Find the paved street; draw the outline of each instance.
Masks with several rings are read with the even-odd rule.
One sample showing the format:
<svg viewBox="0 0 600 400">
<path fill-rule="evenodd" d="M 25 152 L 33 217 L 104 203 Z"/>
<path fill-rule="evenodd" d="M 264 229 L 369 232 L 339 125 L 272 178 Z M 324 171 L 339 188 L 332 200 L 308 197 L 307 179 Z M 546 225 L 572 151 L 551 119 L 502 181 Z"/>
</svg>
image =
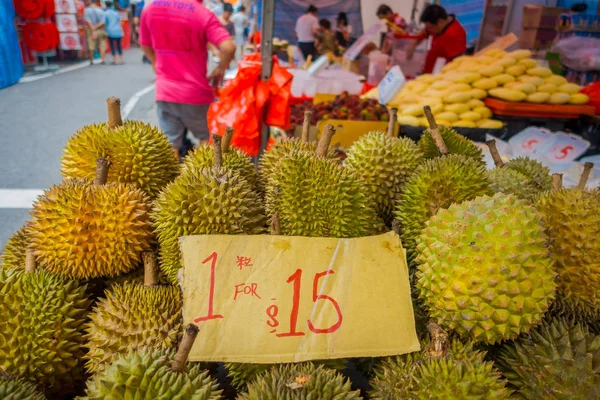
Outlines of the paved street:
<svg viewBox="0 0 600 400">
<path fill-rule="evenodd" d="M 14 231 L 21 227 L 28 217 L 28 208 L 7 208 L 8 207 L 27 207 L 27 189 L 44 189 L 61 180 L 60 169 L 60 160 L 62 149 L 69 137 L 84 125 L 106 120 L 106 97 L 119 96 L 123 108 L 132 108 L 127 118 L 144 120 L 151 123 L 157 123 L 153 106 L 154 92 L 151 87 L 154 75 L 150 66 L 142 63 L 140 49 L 133 49 L 125 52 L 125 66 L 94 65 L 33 81 L 18 84 L 0 91 L 0 249 Z M 140 97 L 133 108 L 129 107 Z M 139 95 L 145 89 L 145 94 Z"/>
</svg>

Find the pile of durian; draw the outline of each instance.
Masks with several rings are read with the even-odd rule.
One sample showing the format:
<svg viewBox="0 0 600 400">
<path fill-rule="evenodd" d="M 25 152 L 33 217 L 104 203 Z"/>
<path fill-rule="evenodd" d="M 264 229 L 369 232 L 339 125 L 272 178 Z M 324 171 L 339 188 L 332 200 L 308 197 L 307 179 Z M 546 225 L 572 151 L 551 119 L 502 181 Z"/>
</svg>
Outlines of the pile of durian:
<svg viewBox="0 0 600 400">
<path fill-rule="evenodd" d="M 544 165 L 524 157 L 504 163 L 489 142 L 497 167 L 487 171 L 480 148 L 451 129 L 437 124 L 428 106 L 424 111 L 430 125 L 418 143 L 393 136 L 397 110 L 391 110 L 389 132 L 368 132 L 355 143 L 342 163 L 328 147 L 335 129 L 326 125 L 318 143 L 308 143 L 309 113 L 305 116 L 302 138 L 279 141 L 261 158 L 258 170 L 242 152 L 229 146 L 233 130 L 214 136 L 212 145 L 202 144 L 179 164 L 166 137 L 159 130 L 143 123 L 121 120 L 118 99 L 110 98 L 108 122 L 84 127 L 68 141 L 62 161 L 63 182 L 46 190 L 33 205 L 30 221 L 7 242 L 0 269 L 0 399 L 214 399 L 233 398 L 258 400 L 425 399 L 600 399 L 600 191 L 586 189 L 586 173 L 576 188 L 562 189 L 560 175 L 550 176 Z M 229 383 L 238 393 L 226 396 L 213 364 L 187 362 L 187 356 L 198 330 L 194 325 L 183 326 L 178 276 L 181 266 L 177 237 L 196 234 L 268 234 L 347 238 L 374 235 L 395 229 L 408 253 L 415 314 L 423 351 L 394 357 L 331 360 L 279 365 L 225 363 Z M 358 372 L 370 382 L 367 388 L 348 378 Z"/>
</svg>

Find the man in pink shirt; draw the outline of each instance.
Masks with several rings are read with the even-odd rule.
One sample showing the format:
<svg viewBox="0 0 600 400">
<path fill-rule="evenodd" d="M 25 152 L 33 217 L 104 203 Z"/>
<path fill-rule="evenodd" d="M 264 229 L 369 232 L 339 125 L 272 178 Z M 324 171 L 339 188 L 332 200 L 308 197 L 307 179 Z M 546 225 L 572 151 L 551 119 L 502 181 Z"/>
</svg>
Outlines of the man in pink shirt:
<svg viewBox="0 0 600 400">
<path fill-rule="evenodd" d="M 151 62 L 156 72 L 156 97 L 159 122 L 159 126 L 169 138 L 177 155 L 187 127 L 199 140 L 209 140 L 207 118 L 208 107 L 214 100 L 214 88 L 210 85 L 221 81 L 235 53 L 236 47 L 228 33 L 214 14 L 197 0 L 155 0 L 145 6 L 141 17 L 139 42 L 144 53 Z M 219 49 L 220 63 L 207 78 L 208 43 Z"/>
</svg>

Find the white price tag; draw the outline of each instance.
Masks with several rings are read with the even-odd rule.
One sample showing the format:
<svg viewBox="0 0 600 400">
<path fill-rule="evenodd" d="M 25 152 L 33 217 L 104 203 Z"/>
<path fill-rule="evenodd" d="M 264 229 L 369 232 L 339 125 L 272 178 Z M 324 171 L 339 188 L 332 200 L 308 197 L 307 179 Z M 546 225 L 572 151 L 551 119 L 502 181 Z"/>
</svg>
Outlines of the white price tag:
<svg viewBox="0 0 600 400">
<path fill-rule="evenodd" d="M 313 76 L 313 75 L 327 67 L 329 64 L 329 59 L 327 55 L 321 55 L 313 62 L 307 70 L 309 76 Z"/>
<path fill-rule="evenodd" d="M 512 147 L 515 156 L 531 155 L 534 151 L 542 146 L 552 145 L 555 139 L 553 133 L 546 129 L 535 127 L 529 127 L 509 139 L 509 142 Z"/>
<path fill-rule="evenodd" d="M 585 152 L 589 148 L 590 144 L 589 142 L 576 135 L 568 134 L 561 132 L 557 132 L 555 135 L 555 141 L 554 145 L 547 154 L 543 154 L 553 163 L 566 163 L 571 162 Z"/>
<path fill-rule="evenodd" d="M 374 36 L 380 33 L 384 29 L 385 25 L 383 22 L 380 22 L 375 24 L 356 40 L 352 46 L 348 48 L 344 54 L 344 57 L 350 60 L 355 60 L 366 45 L 372 41 Z"/>
<path fill-rule="evenodd" d="M 406 79 L 400 67 L 396 65 L 397 66 L 392 67 L 379 84 L 378 87 L 378 97 L 379 103 L 384 105 L 390 102 L 404 86 L 406 82 Z"/>
</svg>

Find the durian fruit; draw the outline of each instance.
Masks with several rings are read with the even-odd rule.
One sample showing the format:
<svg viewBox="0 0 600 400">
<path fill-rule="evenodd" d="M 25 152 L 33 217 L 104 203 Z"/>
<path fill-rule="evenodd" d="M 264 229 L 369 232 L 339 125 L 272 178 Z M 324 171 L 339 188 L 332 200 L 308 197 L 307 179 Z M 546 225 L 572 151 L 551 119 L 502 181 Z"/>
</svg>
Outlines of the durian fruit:
<svg viewBox="0 0 600 400">
<path fill-rule="evenodd" d="M 442 156 L 427 160 L 418 166 L 406 183 L 397 203 L 395 215 L 400 224 L 403 247 L 407 249 L 407 254 L 411 265 L 414 258 L 415 241 L 428 219 L 440 209 L 446 208 L 453 204 L 472 199 L 478 196 L 492 193 L 484 164 L 476 158 L 460 154 L 449 154 L 442 137 L 439 132 L 427 106 L 427 112 L 431 117 L 433 124 L 430 133 L 434 139 Z"/>
<path fill-rule="evenodd" d="M 26 233 L 26 228 L 24 225 L 12 235 L 8 240 L 0 256 L 0 267 L 5 268 L 23 269 L 25 264 L 25 254 L 27 247 L 28 241 Z"/>
<path fill-rule="evenodd" d="M 555 311 L 588 321 L 600 320 L 600 245 L 597 240 L 600 233 L 600 192 L 582 190 L 578 188 L 563 189 L 558 175 L 559 180 L 556 189 L 542 194 L 535 204 L 540 213 L 544 216 L 549 238 L 551 256 L 555 263 L 558 274 L 557 300 L 555 304 Z"/>
<path fill-rule="evenodd" d="M 467 399 L 472 400 L 479 399 L 483 400 L 492 399 L 497 400 L 510 398 L 511 391 L 506 388 L 506 382 L 495 369 L 493 363 L 484 360 L 485 353 L 474 349 L 472 342 L 462 343 L 456 339 L 448 340 L 446 332 L 439 330 L 438 336 L 429 341 L 425 341 L 424 349 L 418 352 L 411 353 L 385 359 L 376 370 L 376 376 L 371 381 L 372 390 L 370 398 L 380 400 L 407 399 Z"/>
<path fill-rule="evenodd" d="M 440 125 L 439 130 L 447 149 L 447 154 L 461 154 L 479 161 L 483 163 L 483 157 L 482 150 L 472 141 L 458 133 L 452 128 Z M 431 129 L 426 129 L 422 134 L 418 144 L 424 155 L 425 159 L 435 158 L 440 156 L 440 152 L 431 134 Z"/>
<path fill-rule="evenodd" d="M 334 370 L 308 362 L 307 363 L 285 364 L 277 365 L 257 377 L 255 381 L 248 385 L 248 391 L 239 395 L 237 400 L 310 400 L 314 399 L 325 400 L 347 400 L 362 399 L 359 390 L 352 391 L 350 381 Z"/>
<path fill-rule="evenodd" d="M 94 183 L 79 179 L 67 179 L 45 191 L 34 204 L 31 213 L 33 219 L 27 225 L 27 234 L 40 266 L 49 272 L 71 278 L 86 279 L 100 277 L 111 277 L 131 271 L 140 264 L 142 252 L 149 250 L 153 241 L 150 219 L 150 205 L 147 197 L 141 190 L 129 185 L 119 184 L 104 184 L 108 167 L 107 159 L 99 159 L 97 178 Z"/>
<path fill-rule="evenodd" d="M 114 360 L 121 354 L 127 353 L 129 349 L 136 349 L 142 347 L 165 348 L 173 348 L 179 339 L 181 328 L 182 299 L 180 289 L 175 286 L 161 286 L 157 285 L 156 265 L 153 253 L 147 251 L 144 255 L 145 272 L 144 283 L 132 282 L 113 285 L 98 302 L 89 317 L 90 321 L 86 325 L 86 346 L 89 350 L 86 356 L 87 361 L 86 365 L 88 372 L 95 373 Z"/>
<path fill-rule="evenodd" d="M 79 178 L 94 179 L 97 158 L 108 158 L 111 163 L 111 169 L 108 178 L 108 183 L 120 183 L 131 184 L 143 190 L 149 197 L 154 198 L 171 181 L 178 175 L 179 171 L 178 161 L 175 156 L 168 138 L 158 129 L 148 124 L 136 121 L 122 121 L 120 111 L 120 100 L 114 97 L 107 99 L 108 107 L 108 123 L 89 125 L 81 129 L 69 139 L 63 152 L 61 173 L 66 178 Z"/>
<path fill-rule="evenodd" d="M 0 269 L 0 313 L 2 320 L 0 327 L 0 369 L 3 373 L 18 376 L 31 382 L 37 383 L 55 398 L 61 398 L 61 395 L 72 393 L 84 373 L 83 362 L 84 348 L 83 327 L 87 309 L 90 303 L 86 295 L 86 286 L 43 271 L 35 271 L 35 259 L 32 251 L 28 250 L 24 270 Z"/>
<path fill-rule="evenodd" d="M 231 380 L 231 384 L 236 390 L 241 391 L 246 390 L 249 383 L 255 380 L 257 376 L 267 371 L 277 364 L 262 364 L 240 363 L 225 363 L 225 367 L 227 371 L 228 376 Z M 323 365 L 324 368 L 333 369 L 339 371 L 343 370 L 347 365 L 347 361 L 344 359 L 329 359 L 331 360 L 313 361 L 314 364 L 319 365 Z"/>
<path fill-rule="evenodd" d="M 46 397 L 39 391 L 35 385 L 22 378 L 8 375 L 0 374 L 0 399 L 7 400 L 46 400 Z"/>
<path fill-rule="evenodd" d="M 121 355 L 104 369 L 93 376 L 87 383 L 86 394 L 81 399 L 95 400 L 158 399 L 184 399 L 217 400 L 223 399 L 222 392 L 219 388 L 217 381 L 211 378 L 208 371 L 202 370 L 199 364 L 186 366 L 187 356 L 199 329 L 193 325 L 189 325 L 186 329 L 177 354 L 172 350 L 143 347 Z"/>
<path fill-rule="evenodd" d="M 429 220 L 417 242 L 417 287 L 430 317 L 443 327 L 454 331 L 464 338 L 491 344 L 514 338 L 539 324 L 555 295 L 556 285 L 554 281 L 556 274 L 552 261 L 549 256 L 542 217 L 529 203 L 514 196 L 498 193 L 492 197 L 484 196 L 441 210 Z"/>
<path fill-rule="evenodd" d="M 528 178 L 529 184 L 539 192 L 549 190 L 552 188 L 552 180 L 549 169 L 538 161 L 527 157 L 518 157 L 511 160 L 506 164 L 507 167 L 516 171 L 522 174 Z"/>
<path fill-rule="evenodd" d="M 160 268 L 171 283 L 178 284 L 177 274 L 181 267 L 181 259 L 178 238 L 185 235 L 206 234 L 259 234 L 264 232 L 266 223 L 262 203 L 259 196 L 251 185 L 239 173 L 222 167 L 221 137 L 213 134 L 213 148 L 215 152 L 215 163 L 213 167 L 192 167 L 165 188 L 156 201 L 152 216 L 159 243 L 161 261 Z"/>
<path fill-rule="evenodd" d="M 367 236 L 376 232 L 380 225 L 371 198 L 364 192 L 360 183 L 342 166 L 337 161 L 325 158 L 334 130 L 332 125 L 326 124 L 315 153 L 294 149 L 286 157 L 281 159 L 269 178 L 266 189 L 266 207 L 269 218 L 278 215 L 282 235 L 290 236 L 333 237 L 342 238 Z"/>
<path fill-rule="evenodd" d="M 496 168 L 487 171 L 487 173 L 490 180 L 492 189 L 497 193 L 514 194 L 518 197 L 525 200 L 533 201 L 534 198 L 540 191 L 539 187 L 531 182 L 528 177 L 514 169 L 507 166 L 503 161 L 496 147 L 495 140 L 486 142 L 495 163 Z"/>
<path fill-rule="evenodd" d="M 399 138 L 393 134 L 397 119 L 396 109 L 392 109 L 388 132 L 370 132 L 362 136 L 352 145 L 345 160 L 345 164 L 350 173 L 356 177 L 364 189 L 369 192 L 375 202 L 378 214 L 387 224 L 391 224 L 395 204 L 402 188 L 408 177 L 421 162 L 423 158 L 423 154 L 417 145 L 409 138 Z"/>
<path fill-rule="evenodd" d="M 238 149 L 229 147 L 233 134 L 233 128 L 227 127 L 225 134 L 222 139 L 222 153 L 223 167 L 238 173 L 257 190 L 261 190 L 256 169 L 250 158 L 242 151 Z M 181 173 L 184 174 L 189 170 L 205 168 L 211 168 L 214 164 L 214 155 L 212 146 L 205 144 L 201 144 L 194 149 L 184 158 Z"/>
<path fill-rule="evenodd" d="M 523 335 L 516 340 L 505 345 L 501 350 L 497 364 L 503 374 L 515 388 L 520 398 L 545 400 L 564 399 L 595 400 L 600 398 L 600 336 L 590 333 L 585 325 L 564 319 L 551 319 L 527 335 Z"/>
</svg>

